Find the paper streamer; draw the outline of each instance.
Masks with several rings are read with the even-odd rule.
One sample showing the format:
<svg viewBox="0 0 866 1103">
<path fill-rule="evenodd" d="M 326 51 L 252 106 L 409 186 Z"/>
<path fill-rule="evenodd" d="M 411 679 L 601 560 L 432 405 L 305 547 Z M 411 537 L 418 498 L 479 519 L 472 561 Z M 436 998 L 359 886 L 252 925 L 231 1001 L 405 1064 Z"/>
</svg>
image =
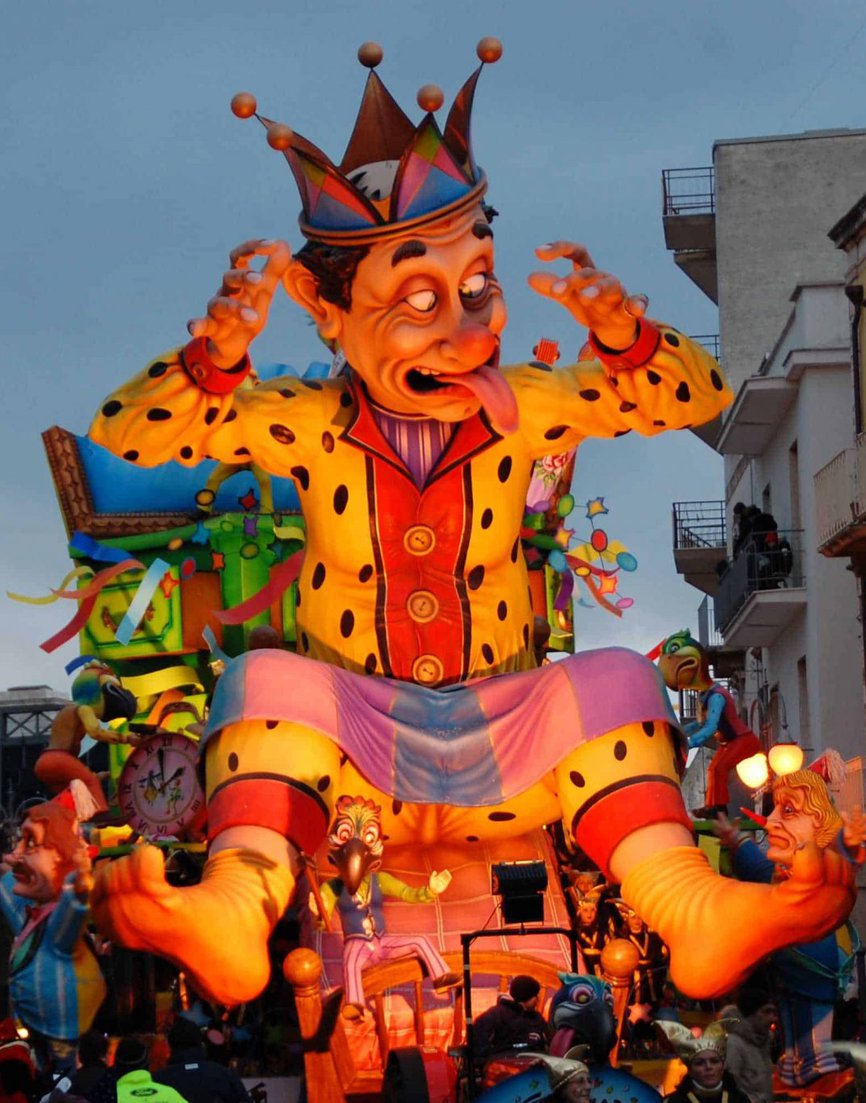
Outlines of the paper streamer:
<svg viewBox="0 0 866 1103">
<path fill-rule="evenodd" d="M 297 525 L 291 524 L 274 526 L 273 531 L 275 536 L 281 539 L 285 540 L 294 539 L 305 543 L 306 537 L 305 529 Z"/>
<path fill-rule="evenodd" d="M 85 600 L 90 596 L 98 594 L 102 588 L 119 575 L 129 570 L 145 570 L 145 564 L 136 559 L 128 558 L 112 566 L 101 571 L 93 578 L 90 584 L 77 590 L 66 590 L 60 589 L 51 592 L 58 598 Z"/>
<path fill-rule="evenodd" d="M 74 671 L 91 662 L 100 662 L 96 656 L 87 654 L 88 655 L 81 655 L 66 664 L 65 671 L 66 675 L 71 675 Z"/>
<path fill-rule="evenodd" d="M 157 557 L 149 567 L 140 585 L 115 634 L 116 640 L 124 646 L 128 645 L 133 634 L 136 630 L 145 614 L 148 607 L 163 576 L 169 568 L 169 564 Z"/>
<path fill-rule="evenodd" d="M 124 676 L 122 685 L 138 698 L 155 696 L 170 689 L 189 686 L 203 688 L 198 672 L 193 667 L 181 664 L 137 676 Z"/>
<path fill-rule="evenodd" d="M 241 625 L 247 620 L 267 610 L 274 601 L 278 599 L 298 576 L 304 555 L 304 551 L 297 551 L 286 561 L 273 569 L 268 583 L 252 597 L 228 610 L 215 612 L 215 618 L 225 625 Z"/>
<path fill-rule="evenodd" d="M 128 553 L 122 549 L 115 548 L 95 540 L 91 537 L 77 530 L 72 536 L 69 542 L 69 547 L 87 557 L 102 562 L 108 562 L 119 563 L 128 557 Z"/>
<path fill-rule="evenodd" d="M 71 570 L 64 578 L 57 589 L 52 589 L 49 595 L 41 597 L 32 597 L 6 591 L 7 597 L 18 602 L 36 605 L 45 605 L 54 603 L 62 596 L 66 596 L 65 587 L 69 585 L 74 579 L 94 575 L 93 569 L 88 566 L 79 566 Z M 77 597 L 81 596 L 79 591 L 72 591 L 73 596 Z"/>
<path fill-rule="evenodd" d="M 210 626 L 206 626 L 202 632 L 202 637 L 206 643 L 210 652 L 216 660 L 226 663 L 231 661 L 230 657 L 221 649 L 216 639 L 214 632 Z"/>
<path fill-rule="evenodd" d="M 47 653 L 52 652 L 72 638 L 83 628 L 90 616 L 95 606 L 98 595 L 94 594 L 81 604 L 76 614 L 68 624 L 52 637 L 40 644 L 40 648 Z"/>
</svg>

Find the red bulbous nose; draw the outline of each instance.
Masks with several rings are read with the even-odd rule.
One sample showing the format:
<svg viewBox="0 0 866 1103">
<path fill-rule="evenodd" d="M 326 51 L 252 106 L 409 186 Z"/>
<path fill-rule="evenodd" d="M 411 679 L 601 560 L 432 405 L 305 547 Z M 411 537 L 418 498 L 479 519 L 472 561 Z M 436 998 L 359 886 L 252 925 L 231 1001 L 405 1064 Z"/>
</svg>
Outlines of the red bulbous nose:
<svg viewBox="0 0 866 1103">
<path fill-rule="evenodd" d="M 463 365 L 473 368 L 478 367 L 489 360 L 497 347 L 497 338 L 486 325 L 475 323 L 468 323 L 459 326 L 442 345 L 444 353 Z"/>
</svg>

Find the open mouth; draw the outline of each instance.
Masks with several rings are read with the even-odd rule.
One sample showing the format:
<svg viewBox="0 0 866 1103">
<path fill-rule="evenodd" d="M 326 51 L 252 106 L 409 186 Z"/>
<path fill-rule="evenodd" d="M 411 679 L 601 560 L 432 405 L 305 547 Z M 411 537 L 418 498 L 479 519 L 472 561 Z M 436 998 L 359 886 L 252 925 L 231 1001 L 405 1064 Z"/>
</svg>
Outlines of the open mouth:
<svg viewBox="0 0 866 1103">
<path fill-rule="evenodd" d="M 427 367 L 411 368 L 405 377 L 405 384 L 414 394 L 428 394 L 437 392 L 454 385 L 463 386 L 470 390 L 475 391 L 474 383 L 478 376 L 491 371 L 497 371 L 499 362 L 499 344 L 487 361 L 470 372 L 462 373 L 443 373 Z"/>
</svg>

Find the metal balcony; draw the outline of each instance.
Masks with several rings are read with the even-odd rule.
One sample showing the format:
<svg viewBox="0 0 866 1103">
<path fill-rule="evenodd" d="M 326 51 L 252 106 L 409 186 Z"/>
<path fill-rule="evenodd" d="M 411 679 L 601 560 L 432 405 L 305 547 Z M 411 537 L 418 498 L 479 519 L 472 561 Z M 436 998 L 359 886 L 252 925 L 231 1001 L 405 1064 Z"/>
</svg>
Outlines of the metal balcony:
<svg viewBox="0 0 866 1103">
<path fill-rule="evenodd" d="M 715 605 L 709 596 L 705 596 L 698 607 L 698 639 L 708 655 L 715 679 L 729 679 L 734 676 L 741 674 L 745 667 L 745 649 L 741 646 L 734 646 L 727 643 L 715 622 Z"/>
<path fill-rule="evenodd" d="M 673 251 L 675 262 L 684 272 L 715 304 L 718 300 L 716 260 L 715 205 L 715 183 L 713 166 L 663 170 L 662 179 L 663 203 L 663 224 L 667 248 Z"/>
<path fill-rule="evenodd" d="M 726 557 L 726 531 L 725 504 L 722 500 L 677 502 L 673 504 L 673 547 L 676 570 L 692 585 L 704 593 L 715 594 L 718 584 L 718 566 Z"/>
<path fill-rule="evenodd" d="M 716 622 L 728 647 L 747 647 L 770 646 L 806 604 L 807 596 L 802 553 L 802 529 L 777 532 L 778 544 L 760 546 L 752 542 L 742 549 L 721 578 L 714 598 Z"/>
<path fill-rule="evenodd" d="M 843 450 L 814 476 L 818 546 L 821 553 L 829 557 L 844 556 L 866 552 L 866 434 L 860 434 L 854 447 Z"/>
</svg>

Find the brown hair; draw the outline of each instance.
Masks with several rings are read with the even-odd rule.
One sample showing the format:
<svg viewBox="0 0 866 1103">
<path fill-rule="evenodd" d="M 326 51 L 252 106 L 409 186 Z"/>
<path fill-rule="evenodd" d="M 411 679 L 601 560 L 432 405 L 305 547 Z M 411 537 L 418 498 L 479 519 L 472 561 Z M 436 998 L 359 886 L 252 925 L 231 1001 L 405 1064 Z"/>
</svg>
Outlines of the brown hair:
<svg viewBox="0 0 866 1103">
<path fill-rule="evenodd" d="M 25 818 L 45 825 L 44 845 L 56 849 L 64 864 L 73 865 L 75 852 L 81 844 L 77 829 L 77 819 L 74 812 L 51 800 L 27 809 Z"/>
</svg>

